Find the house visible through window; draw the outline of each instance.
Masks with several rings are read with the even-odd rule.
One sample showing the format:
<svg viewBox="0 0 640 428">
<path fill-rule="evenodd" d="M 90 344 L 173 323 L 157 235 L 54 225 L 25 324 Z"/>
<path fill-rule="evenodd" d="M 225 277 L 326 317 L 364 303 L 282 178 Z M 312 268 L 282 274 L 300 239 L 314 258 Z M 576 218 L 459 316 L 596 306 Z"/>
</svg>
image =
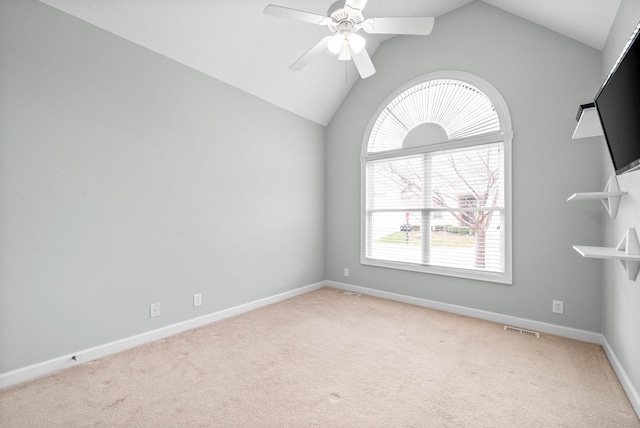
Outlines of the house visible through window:
<svg viewBox="0 0 640 428">
<path fill-rule="evenodd" d="M 441 274 L 506 283 L 511 283 L 510 157 L 512 136 L 508 111 L 500 94 L 488 83 L 472 75 L 458 72 L 444 72 L 427 76 L 400 89 L 378 110 L 365 139 L 363 162 L 362 264 Z"/>
</svg>

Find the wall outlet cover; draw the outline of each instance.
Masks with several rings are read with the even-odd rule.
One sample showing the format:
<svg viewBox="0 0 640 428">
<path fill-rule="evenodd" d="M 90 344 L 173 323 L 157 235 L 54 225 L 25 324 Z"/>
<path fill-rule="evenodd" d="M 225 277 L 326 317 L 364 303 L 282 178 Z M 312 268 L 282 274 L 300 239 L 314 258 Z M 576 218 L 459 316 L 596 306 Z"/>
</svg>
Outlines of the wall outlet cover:
<svg viewBox="0 0 640 428">
<path fill-rule="evenodd" d="M 563 314 L 563 301 L 553 300 L 552 307 L 552 309 L 553 313 L 562 314 Z"/>
<path fill-rule="evenodd" d="M 149 316 L 150 318 L 157 317 L 160 315 L 160 303 L 154 303 L 149 305 Z"/>
</svg>

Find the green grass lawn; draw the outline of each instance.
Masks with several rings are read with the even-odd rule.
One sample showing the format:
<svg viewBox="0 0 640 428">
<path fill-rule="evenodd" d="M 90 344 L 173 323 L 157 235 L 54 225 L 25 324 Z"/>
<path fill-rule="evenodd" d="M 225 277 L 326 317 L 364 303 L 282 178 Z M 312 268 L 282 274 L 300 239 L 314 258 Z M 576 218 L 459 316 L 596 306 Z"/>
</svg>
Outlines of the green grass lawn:
<svg viewBox="0 0 640 428">
<path fill-rule="evenodd" d="M 475 247 L 476 243 L 476 239 L 474 235 L 463 235 L 441 231 L 431 231 L 431 247 L 438 247 L 463 248 Z M 394 244 L 407 244 L 407 239 L 406 232 L 398 231 L 383 237 L 376 242 Z M 412 231 L 408 233 L 408 244 L 417 246 L 421 245 L 422 236 L 420 231 Z"/>
</svg>

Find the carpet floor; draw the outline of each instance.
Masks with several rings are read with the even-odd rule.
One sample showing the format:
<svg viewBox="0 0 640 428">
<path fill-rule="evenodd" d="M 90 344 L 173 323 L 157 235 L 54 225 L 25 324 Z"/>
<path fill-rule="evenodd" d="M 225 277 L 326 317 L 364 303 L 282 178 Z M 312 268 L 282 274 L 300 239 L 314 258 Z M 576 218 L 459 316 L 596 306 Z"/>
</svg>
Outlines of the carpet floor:
<svg viewBox="0 0 640 428">
<path fill-rule="evenodd" d="M 326 288 L 78 366 L 0 391 L 0 427 L 409 427 L 640 427 L 640 423 L 601 347 L 597 345 L 549 335 L 535 338 L 503 330 L 503 325 L 367 296 L 349 296 L 334 288 Z"/>
</svg>

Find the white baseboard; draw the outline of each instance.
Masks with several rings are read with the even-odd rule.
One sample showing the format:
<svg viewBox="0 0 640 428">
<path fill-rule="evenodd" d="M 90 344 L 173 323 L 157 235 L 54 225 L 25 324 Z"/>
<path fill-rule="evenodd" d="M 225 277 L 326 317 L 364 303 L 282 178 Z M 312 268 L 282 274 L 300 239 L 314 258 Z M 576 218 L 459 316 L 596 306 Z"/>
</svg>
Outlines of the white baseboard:
<svg viewBox="0 0 640 428">
<path fill-rule="evenodd" d="M 50 374 L 57 371 L 85 362 L 93 360 L 174 335 L 179 333 L 240 314 L 322 288 L 326 283 L 323 281 L 265 298 L 171 325 L 95 347 L 87 349 L 22 368 L 0 374 L 0 389 Z"/>
<path fill-rule="evenodd" d="M 638 417 L 640 418 L 640 395 L 632 383 L 613 350 L 604 336 L 602 338 L 602 346 L 622 386 L 626 393 Z"/>
<path fill-rule="evenodd" d="M 626 393 L 636 413 L 640 419 L 640 396 L 616 356 L 603 334 L 536 321 L 450 304 L 414 297 L 343 283 L 332 281 L 326 281 L 326 285 L 336 288 L 391 300 L 476 318 L 555 335 L 601 345 L 622 386 Z"/>
<path fill-rule="evenodd" d="M 602 344 L 602 334 L 537 321 L 500 314 L 426 299 L 408 296 L 369 288 L 331 281 L 326 281 L 327 285 L 337 288 L 377 297 L 411 304 L 428 308 L 486 320 L 522 328 L 546 333 L 574 339 L 586 342 Z"/>
</svg>

